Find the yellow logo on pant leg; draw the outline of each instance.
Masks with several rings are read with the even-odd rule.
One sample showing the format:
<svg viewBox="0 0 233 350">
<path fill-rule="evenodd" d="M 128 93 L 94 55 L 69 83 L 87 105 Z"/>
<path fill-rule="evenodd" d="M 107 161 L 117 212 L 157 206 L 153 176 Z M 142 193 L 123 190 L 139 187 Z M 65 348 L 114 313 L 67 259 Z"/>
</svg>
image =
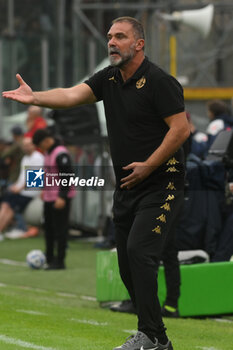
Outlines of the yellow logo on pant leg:
<svg viewBox="0 0 233 350">
<path fill-rule="evenodd" d="M 173 158 L 170 158 L 166 164 L 167 165 L 174 165 L 180 162 L 178 161 L 177 161 L 175 157 L 171 157 Z"/>
<path fill-rule="evenodd" d="M 170 195 L 170 193 L 166 199 L 166 201 L 169 201 L 174 200 L 175 196 L 174 195 Z"/>
<path fill-rule="evenodd" d="M 161 234 L 161 227 L 159 225 L 155 227 L 152 231 L 156 233 Z"/>
<path fill-rule="evenodd" d="M 174 187 L 174 182 L 169 182 L 167 187 L 166 188 L 166 189 L 175 190 L 176 190 L 175 185 Z"/>
<path fill-rule="evenodd" d="M 174 167 L 170 167 L 165 171 L 168 172 L 179 172 L 179 170 Z"/>
<path fill-rule="evenodd" d="M 166 202 L 165 204 L 160 207 L 161 208 L 167 211 L 170 211 L 171 210 L 170 205 L 170 204 Z"/>
<path fill-rule="evenodd" d="M 161 214 L 160 216 L 155 219 L 162 221 L 161 222 L 167 223 L 166 222 L 166 218 L 165 214 Z"/>
</svg>

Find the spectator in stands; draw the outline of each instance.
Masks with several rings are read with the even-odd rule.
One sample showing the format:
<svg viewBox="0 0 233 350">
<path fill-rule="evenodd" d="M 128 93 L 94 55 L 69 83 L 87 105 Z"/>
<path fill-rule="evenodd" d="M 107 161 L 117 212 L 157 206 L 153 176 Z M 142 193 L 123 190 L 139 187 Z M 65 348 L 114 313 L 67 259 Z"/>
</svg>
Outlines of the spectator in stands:
<svg viewBox="0 0 233 350">
<path fill-rule="evenodd" d="M 22 149 L 23 131 L 21 127 L 19 126 L 14 126 L 11 130 L 13 141 L 11 146 L 6 148 L 2 153 L 1 156 L 4 163 L 8 168 L 8 183 L 11 184 L 15 182 L 19 176 L 20 168 L 21 161 L 24 155 L 24 153 Z"/>
<path fill-rule="evenodd" d="M 218 262 L 229 261 L 233 255 L 233 182 L 231 182 L 226 185 L 226 205 L 224 206 L 223 215 L 222 222 L 223 220 L 223 226 L 219 235 L 217 240 L 216 249 L 213 256 L 211 258 L 211 262 Z M 232 181 L 233 179 L 232 168 L 230 171 L 230 181 Z"/>
<path fill-rule="evenodd" d="M 6 148 L 7 144 L 6 140 L 4 138 L 0 138 L 0 158 L 1 158 L 3 153 Z"/>
<path fill-rule="evenodd" d="M 8 167 L 4 160 L 2 156 L 5 151 L 6 151 L 7 147 L 7 142 L 3 139 L 1 137 L 0 142 L 0 201 L 4 189 L 7 183 L 8 173 Z"/>
<path fill-rule="evenodd" d="M 193 130 L 193 136 L 192 152 L 198 156 L 203 159 L 208 155 L 208 151 L 215 139 L 219 132 L 223 130 L 230 129 L 233 127 L 233 119 L 230 114 L 230 110 L 228 106 L 224 101 L 220 100 L 211 100 L 207 102 L 207 115 L 210 121 L 206 131 L 206 136 L 202 133 L 198 133 L 199 138 L 195 134 L 197 130 Z"/>
<path fill-rule="evenodd" d="M 0 210 L 0 240 L 4 239 L 3 231 L 8 227 L 14 217 L 15 213 L 22 213 L 25 209 L 28 204 L 32 199 L 38 195 L 38 191 L 28 190 L 25 189 L 25 168 L 29 166 L 37 168 L 38 166 L 42 166 L 44 158 L 42 154 L 34 149 L 35 147 L 32 142 L 31 138 L 24 138 L 23 143 L 23 149 L 25 154 L 22 159 L 21 163 L 21 167 L 19 176 L 16 182 L 9 187 L 8 193 L 5 194 L 3 198 Z"/>
<path fill-rule="evenodd" d="M 190 153 L 194 154 L 200 158 L 202 158 L 203 154 L 203 148 L 205 144 L 208 140 L 208 138 L 207 134 L 197 130 L 192 120 L 190 113 L 188 113 L 186 112 L 187 119 L 189 123 L 190 127 L 190 136 L 188 140 L 186 141 L 186 145 L 189 141 L 188 147 L 188 151 L 184 152 L 187 154 L 191 154 Z"/>
<path fill-rule="evenodd" d="M 42 114 L 42 110 L 40 107 L 36 106 L 30 106 L 28 109 L 28 114 L 26 122 L 27 130 L 25 134 L 23 135 L 26 137 L 30 137 L 32 138 L 37 129 L 43 129 L 47 127 L 47 123 L 45 119 L 43 118 Z"/>
<path fill-rule="evenodd" d="M 210 121 L 210 122 L 207 129 L 208 139 L 208 147 L 210 147 L 219 132 L 226 129 L 231 129 L 233 126 L 233 119 L 231 115 L 230 114 L 230 110 L 228 106 L 224 101 L 220 100 L 210 100 L 207 104 L 207 114 Z"/>
<path fill-rule="evenodd" d="M 231 197 L 231 203 L 226 203 L 226 205 L 221 206 L 222 212 L 222 226 L 217 237 L 216 236 L 217 241 L 216 248 L 214 253 L 211 257 L 211 262 L 229 261 L 233 253 L 233 231 L 232 227 L 233 219 L 233 209 L 232 194 Z M 229 106 L 225 102 L 221 100 L 210 100 L 207 104 L 207 114 L 210 121 L 207 130 L 208 139 L 207 146 L 207 152 L 217 136 L 221 131 L 226 130 L 231 130 L 233 127 L 233 119 L 231 115 Z M 233 191 L 232 184 L 229 184 L 229 192 Z M 229 172 L 232 174 L 232 171 Z"/>
<path fill-rule="evenodd" d="M 20 165 L 22 158 L 24 154 L 22 147 L 23 131 L 21 127 L 16 125 L 11 130 L 13 142 L 9 144 L 2 148 L 1 157 L 1 201 L 7 189 L 7 187 L 16 181 L 19 175 L 20 169 Z M 21 214 L 15 214 L 16 228 L 20 230 L 25 229 L 26 225 Z"/>
<path fill-rule="evenodd" d="M 71 164 L 71 159 L 67 149 L 52 135 L 48 129 L 40 129 L 35 132 L 33 139 L 34 144 L 42 150 L 45 154 L 45 165 L 44 169 L 46 174 L 52 173 L 56 174 L 56 180 L 61 180 L 60 185 L 55 185 L 51 187 L 44 187 L 43 191 L 44 209 L 45 234 L 47 267 L 44 269 L 51 270 L 65 269 L 65 259 L 67 243 L 69 218 L 71 198 L 75 196 L 75 190 L 70 186 L 62 186 L 63 179 L 69 182 L 70 175 L 73 171 Z"/>
<path fill-rule="evenodd" d="M 18 178 L 20 172 L 21 162 L 24 155 L 23 144 L 23 129 L 19 126 L 15 125 L 11 130 L 13 142 L 10 146 L 5 148 L 2 152 L 2 162 L 1 167 L 4 171 L 5 175 L 4 186 L 1 187 L 3 194 L 6 190 L 7 186 L 9 186 L 16 182 Z M 27 226 L 23 217 L 21 213 L 15 212 L 14 219 L 15 223 L 14 228 L 10 232 L 6 232 L 5 236 L 9 238 L 20 238 L 27 230 Z"/>
</svg>

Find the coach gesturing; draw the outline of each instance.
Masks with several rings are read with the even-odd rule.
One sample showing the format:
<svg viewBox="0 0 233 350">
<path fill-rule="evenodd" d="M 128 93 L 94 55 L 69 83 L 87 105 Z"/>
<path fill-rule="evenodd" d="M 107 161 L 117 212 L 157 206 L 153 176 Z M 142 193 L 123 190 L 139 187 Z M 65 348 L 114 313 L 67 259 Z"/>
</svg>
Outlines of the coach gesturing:
<svg viewBox="0 0 233 350">
<path fill-rule="evenodd" d="M 17 90 L 4 92 L 2 96 L 27 104 L 31 104 L 53 108 L 67 108 L 103 100 L 104 104 L 112 158 L 116 176 L 116 189 L 114 195 L 114 220 L 116 228 L 117 251 L 121 277 L 136 307 L 138 318 L 138 333 L 117 349 L 146 349 L 173 350 L 172 344 L 167 338 L 164 325 L 162 321 L 160 307 L 157 295 L 157 274 L 160 258 L 164 245 L 173 244 L 172 226 L 182 203 L 184 175 L 183 153 L 180 148 L 189 135 L 189 128 L 184 109 L 183 93 L 182 88 L 176 80 L 146 58 L 144 54 L 144 36 L 142 24 L 132 17 L 122 17 L 114 20 L 108 34 L 108 46 L 110 62 L 110 66 L 98 72 L 85 82 L 70 88 L 60 88 L 42 92 L 33 92 L 18 74 L 17 76 L 20 86 Z"/>
</svg>

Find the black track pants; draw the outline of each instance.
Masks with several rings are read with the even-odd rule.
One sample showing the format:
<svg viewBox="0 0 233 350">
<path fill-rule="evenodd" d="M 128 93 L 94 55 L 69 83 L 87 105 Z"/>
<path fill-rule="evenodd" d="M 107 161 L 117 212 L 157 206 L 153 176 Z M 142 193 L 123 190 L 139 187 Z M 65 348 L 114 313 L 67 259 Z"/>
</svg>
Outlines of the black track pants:
<svg viewBox="0 0 233 350">
<path fill-rule="evenodd" d="M 44 216 L 45 224 L 44 222 L 45 231 L 46 253 L 47 262 L 50 263 L 54 261 L 55 258 L 58 263 L 63 263 L 65 258 L 68 234 L 69 215 L 70 209 L 70 199 L 66 199 L 66 206 L 62 209 L 54 209 L 54 202 L 44 202 Z"/>
<path fill-rule="evenodd" d="M 132 190 L 126 191 L 117 190 L 114 195 L 114 205 L 113 209 L 116 232 L 116 238 L 120 275 L 129 293 L 132 300 L 136 307 L 138 318 L 138 329 L 146 334 L 160 338 L 165 334 L 165 329 L 161 316 L 161 311 L 159 301 L 157 295 L 157 276 L 159 263 L 163 253 L 166 255 L 166 251 L 162 251 L 167 246 L 171 252 L 174 241 L 174 232 L 173 225 L 177 218 L 183 201 L 183 191 L 170 190 L 137 192 Z"/>
</svg>

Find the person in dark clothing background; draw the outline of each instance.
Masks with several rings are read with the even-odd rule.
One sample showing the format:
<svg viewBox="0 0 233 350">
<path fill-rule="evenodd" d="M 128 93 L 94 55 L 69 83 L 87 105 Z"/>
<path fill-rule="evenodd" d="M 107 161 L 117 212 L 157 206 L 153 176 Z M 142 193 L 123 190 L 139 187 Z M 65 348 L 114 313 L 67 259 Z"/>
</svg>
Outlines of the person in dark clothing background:
<svg viewBox="0 0 233 350">
<path fill-rule="evenodd" d="M 231 115 L 229 106 L 225 102 L 221 100 L 209 100 L 206 105 L 207 110 L 207 114 L 209 121 L 205 134 L 196 130 L 193 124 L 192 125 L 193 128 L 192 133 L 193 134 L 191 151 L 201 159 L 205 159 L 211 146 L 219 133 L 224 130 L 228 130 L 233 128 L 233 118 Z"/>
<path fill-rule="evenodd" d="M 211 146 L 218 133 L 222 130 L 225 130 L 229 128 L 231 129 L 233 126 L 233 119 L 231 115 L 230 114 L 230 110 L 228 106 L 224 101 L 220 100 L 211 100 L 207 102 L 207 114 L 210 121 L 210 122 L 207 128 L 208 142 L 208 148 Z"/>
<path fill-rule="evenodd" d="M 64 269 L 67 243 L 69 218 L 71 199 L 76 194 L 72 187 L 63 185 L 61 180 L 59 187 L 56 185 L 49 187 L 45 186 L 43 190 L 44 209 L 45 231 L 46 253 L 46 257 L 47 265 L 45 269 L 49 270 Z M 45 153 L 45 163 L 44 167 L 45 173 L 45 178 L 49 174 L 56 174 L 56 180 L 65 179 L 69 181 L 70 176 L 73 172 L 70 156 L 67 149 L 62 145 L 60 143 L 58 139 L 51 135 L 48 129 L 38 129 L 33 136 L 33 143 Z"/>
<path fill-rule="evenodd" d="M 24 155 L 22 148 L 23 137 L 24 137 L 22 128 L 21 127 L 16 125 L 17 126 L 12 127 L 11 131 L 12 137 L 12 143 L 8 148 L 7 146 L 1 155 L 4 165 L 8 167 L 8 176 L 7 180 L 8 184 L 10 184 L 14 183 L 17 179 L 19 175 L 20 171 L 20 167 L 21 161 Z"/>
</svg>

